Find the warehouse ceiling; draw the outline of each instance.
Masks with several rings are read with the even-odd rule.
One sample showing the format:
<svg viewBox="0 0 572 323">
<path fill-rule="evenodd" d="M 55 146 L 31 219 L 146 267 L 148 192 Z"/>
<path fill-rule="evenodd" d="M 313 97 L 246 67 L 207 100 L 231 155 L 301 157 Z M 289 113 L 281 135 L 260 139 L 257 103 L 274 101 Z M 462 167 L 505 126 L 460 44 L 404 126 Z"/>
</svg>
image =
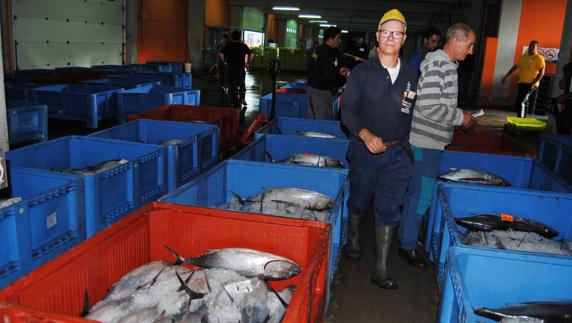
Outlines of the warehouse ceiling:
<svg viewBox="0 0 572 323">
<path fill-rule="evenodd" d="M 475 3 L 482 2 L 486 0 L 404 0 L 398 1 L 376 0 L 272 0 L 230 0 L 231 6 L 255 7 L 267 13 L 274 13 L 280 18 L 298 18 L 298 14 L 317 14 L 322 16 L 322 20 L 326 20 L 331 24 L 335 24 L 344 29 L 356 31 L 371 31 L 376 29 L 379 20 L 385 11 L 395 8 L 399 9 L 406 17 L 409 28 L 418 29 L 431 25 L 437 26 L 441 25 L 445 26 L 455 22 L 467 20 Z M 272 11 L 272 6 L 298 6 L 301 10 L 297 12 Z"/>
</svg>

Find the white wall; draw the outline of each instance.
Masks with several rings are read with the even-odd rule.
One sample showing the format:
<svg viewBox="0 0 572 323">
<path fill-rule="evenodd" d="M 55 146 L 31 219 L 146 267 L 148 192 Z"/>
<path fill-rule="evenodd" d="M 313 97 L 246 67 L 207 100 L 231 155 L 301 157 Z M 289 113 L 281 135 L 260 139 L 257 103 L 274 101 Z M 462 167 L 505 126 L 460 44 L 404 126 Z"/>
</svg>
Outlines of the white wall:
<svg viewBox="0 0 572 323">
<path fill-rule="evenodd" d="M 124 33 L 123 26 L 125 22 L 124 5 L 124 0 L 112 1 L 88 0 L 84 1 L 74 0 L 18 0 L 12 1 L 14 20 L 14 37 L 16 44 L 16 65 L 18 69 L 49 68 L 71 66 L 82 66 L 86 67 L 102 64 L 122 64 Z"/>
</svg>

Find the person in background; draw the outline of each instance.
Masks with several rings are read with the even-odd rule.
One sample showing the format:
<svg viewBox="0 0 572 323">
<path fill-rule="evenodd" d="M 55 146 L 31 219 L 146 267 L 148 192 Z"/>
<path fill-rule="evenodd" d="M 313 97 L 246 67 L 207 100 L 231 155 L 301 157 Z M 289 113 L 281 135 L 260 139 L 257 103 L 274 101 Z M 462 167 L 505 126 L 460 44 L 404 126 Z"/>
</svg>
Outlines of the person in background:
<svg viewBox="0 0 572 323">
<path fill-rule="evenodd" d="M 308 67 L 309 70 L 310 63 L 312 59 L 312 56 L 315 50 L 319 47 L 319 43 L 318 41 L 314 41 L 311 47 L 306 50 L 307 63 Z"/>
<path fill-rule="evenodd" d="M 364 37 L 363 33 L 355 33 L 354 37 L 352 41 L 349 45 L 345 53 L 348 58 L 347 60 L 347 64 L 350 69 L 352 69 L 358 64 L 366 60 L 369 56 L 368 44 L 364 42 Z"/>
<path fill-rule="evenodd" d="M 371 44 L 371 47 L 369 51 L 368 58 L 376 57 L 377 56 L 378 46 L 377 40 L 374 39 Z"/>
<path fill-rule="evenodd" d="M 527 113 L 533 113 L 535 109 L 537 95 L 540 82 L 545 72 L 545 61 L 543 56 L 539 54 L 537 50 L 539 45 L 538 41 L 534 40 L 530 42 L 527 52 L 520 57 L 517 63 L 511 67 L 500 83 L 505 83 L 506 79 L 519 69 L 520 73 L 518 80 L 518 91 L 517 98 L 515 102 L 516 116 L 525 117 Z M 521 115 L 523 101 L 525 100 L 528 93 L 528 111 L 524 111 L 524 115 Z"/>
<path fill-rule="evenodd" d="M 216 65 L 218 81 L 219 82 L 219 86 L 223 93 L 228 92 L 228 88 L 230 84 L 230 79 L 225 64 L 224 60 L 221 59 L 220 55 L 217 55 L 217 61 Z M 222 50 L 230 40 L 228 33 L 223 33 L 221 41 L 217 47 L 217 54 L 221 52 Z"/>
<path fill-rule="evenodd" d="M 341 67 L 338 48 L 341 42 L 341 30 L 336 27 L 328 27 L 324 32 L 324 42 L 317 48 L 313 52 L 310 62 L 307 86 L 308 118 L 313 119 L 323 119 L 332 120 L 333 95 L 345 82 L 345 77 L 348 73 L 349 69 L 345 67 Z"/>
<path fill-rule="evenodd" d="M 230 78 L 230 85 L 231 105 L 238 107 L 242 104 L 246 106 L 245 95 L 246 91 L 245 84 L 246 70 L 248 70 L 250 62 L 254 59 L 254 55 L 249 47 L 241 41 L 241 32 L 237 30 L 234 30 L 231 35 L 232 41 L 226 44 L 224 48 L 220 52 L 220 59 L 226 63 Z"/>
<path fill-rule="evenodd" d="M 373 201 L 374 219 L 375 249 L 374 256 L 375 260 L 371 281 L 380 288 L 391 289 L 399 288 L 397 282 L 390 277 L 388 271 L 388 260 L 395 227 L 399 225 L 400 212 L 410 175 L 411 165 L 409 138 L 413 110 L 416 94 L 417 76 L 414 70 L 398 56 L 406 38 L 406 18 L 395 8 L 384 14 L 380 20 L 376 34 L 379 45 L 378 55 L 356 66 L 348 78 L 344 93 L 344 108 L 342 112 L 342 122 L 351 133 L 348 155 L 350 162 L 349 178 L 350 184 L 350 196 L 348 204 L 349 215 L 349 239 L 346 256 L 351 259 L 359 259 L 361 255 L 359 228 L 361 220 Z"/>
<path fill-rule="evenodd" d="M 438 47 L 439 43 L 441 39 L 441 34 L 440 30 L 434 27 L 429 27 L 424 31 L 422 42 L 423 42 L 422 47 L 413 53 L 409 60 L 409 64 L 417 71 L 418 75 L 421 73 L 420 67 L 421 63 L 424 59 L 427 53 L 435 51 Z"/>
<path fill-rule="evenodd" d="M 472 123 L 472 115 L 468 112 L 464 112 L 457 107 L 458 88 L 457 83 L 457 71 L 458 63 L 473 53 L 475 41 L 475 33 L 470 27 L 464 24 L 459 23 L 451 26 L 446 33 L 447 41 L 443 49 L 428 53 L 421 64 L 421 71 L 417 91 L 418 96 L 413 115 L 410 138 L 414 158 L 412 175 L 409 183 L 406 201 L 404 205 L 399 232 L 400 247 L 399 254 L 407 260 L 412 266 L 423 267 L 427 264 L 417 250 L 418 238 L 422 219 L 431 205 L 439 169 L 444 148 L 451 143 L 455 126 L 463 125 L 468 128 Z"/>
</svg>

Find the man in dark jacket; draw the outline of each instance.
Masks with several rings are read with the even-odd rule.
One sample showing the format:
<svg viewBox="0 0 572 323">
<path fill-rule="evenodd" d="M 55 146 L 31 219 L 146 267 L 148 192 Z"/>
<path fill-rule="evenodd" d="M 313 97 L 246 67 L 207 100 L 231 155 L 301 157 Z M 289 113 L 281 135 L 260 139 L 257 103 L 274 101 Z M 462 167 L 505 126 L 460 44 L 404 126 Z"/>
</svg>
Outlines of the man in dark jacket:
<svg viewBox="0 0 572 323">
<path fill-rule="evenodd" d="M 399 285 L 388 276 L 388 259 L 395 228 L 400 224 L 400 207 L 403 203 L 412 165 L 408 140 L 410 131 L 414 103 L 416 95 L 417 74 L 407 63 L 399 58 L 399 52 L 406 38 L 406 23 L 404 17 L 398 10 L 394 9 L 385 13 L 380 21 L 376 35 L 379 45 L 378 55 L 356 66 L 348 78 L 344 93 L 344 108 L 342 112 L 342 122 L 352 134 L 349 149 L 350 169 L 349 173 L 350 187 L 350 195 L 348 206 L 350 217 L 349 242 L 346 254 L 348 258 L 359 259 L 361 255 L 359 236 L 359 226 L 361 218 L 370 208 L 372 201 L 375 218 L 375 263 L 371 280 L 380 288 L 395 289 Z"/>
<path fill-rule="evenodd" d="M 341 66 L 338 48 L 341 42 L 341 30 L 336 27 L 329 27 L 324 32 L 324 42 L 314 51 L 310 62 L 307 91 L 308 107 L 308 117 L 312 119 L 332 119 L 332 110 L 333 102 L 332 97 L 337 88 L 343 85 L 349 69 Z"/>
<path fill-rule="evenodd" d="M 247 103 L 244 101 L 246 91 L 245 86 L 245 81 L 246 71 L 249 67 L 249 65 L 252 60 L 254 55 L 249 47 L 241 41 L 241 32 L 237 30 L 234 30 L 231 35 L 232 41 L 226 44 L 224 48 L 220 52 L 220 59 L 227 64 L 231 83 L 230 91 L 231 99 L 231 105 L 239 107 L 241 103 L 243 104 Z M 239 96 L 237 97 L 237 90 Z"/>
</svg>

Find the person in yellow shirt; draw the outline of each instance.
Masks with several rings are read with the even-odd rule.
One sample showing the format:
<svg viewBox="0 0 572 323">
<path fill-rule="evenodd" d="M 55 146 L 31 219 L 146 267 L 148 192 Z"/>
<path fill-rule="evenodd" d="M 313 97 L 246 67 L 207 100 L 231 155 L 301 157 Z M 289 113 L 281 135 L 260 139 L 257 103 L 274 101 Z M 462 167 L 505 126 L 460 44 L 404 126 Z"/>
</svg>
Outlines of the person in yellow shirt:
<svg viewBox="0 0 572 323">
<path fill-rule="evenodd" d="M 537 50 L 539 42 L 535 40 L 530 42 L 527 53 L 523 54 L 518 61 L 507 73 L 503 78 L 501 83 L 504 83 L 506 79 L 516 71 L 520 69 L 520 73 L 518 81 L 518 93 L 515 105 L 517 116 L 525 117 L 527 112 L 526 110 L 523 111 L 523 115 L 521 115 L 522 104 L 528 93 L 528 113 L 532 113 L 534 112 L 540 81 L 544 75 L 545 71 L 545 61 L 542 55 L 539 54 Z"/>
</svg>

